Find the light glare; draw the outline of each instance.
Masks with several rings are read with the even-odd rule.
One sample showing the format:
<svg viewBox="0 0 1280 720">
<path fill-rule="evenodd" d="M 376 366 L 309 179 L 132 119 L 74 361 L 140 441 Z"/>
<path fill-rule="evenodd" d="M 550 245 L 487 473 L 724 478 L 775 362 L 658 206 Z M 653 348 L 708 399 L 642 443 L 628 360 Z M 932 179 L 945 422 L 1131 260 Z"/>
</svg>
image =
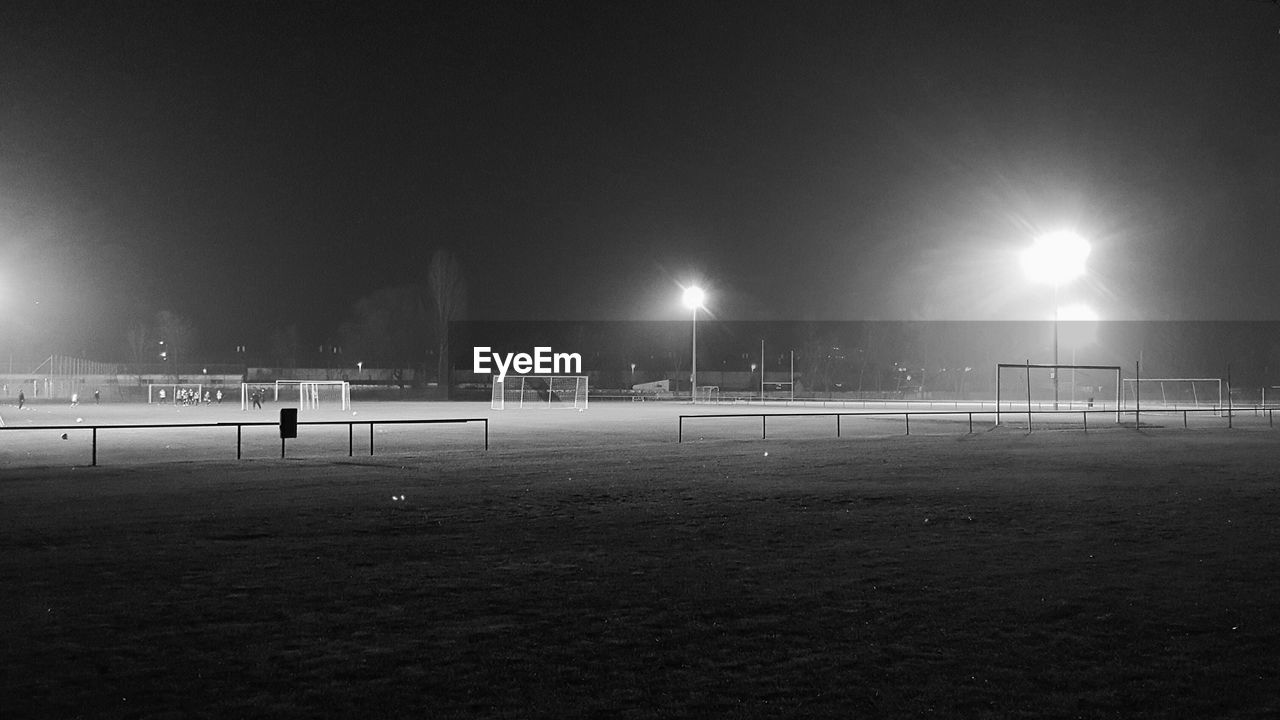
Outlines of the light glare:
<svg viewBox="0 0 1280 720">
<path fill-rule="evenodd" d="M 1075 233 L 1068 231 L 1062 231 L 1041 236 L 1034 241 L 1031 247 L 1022 253 L 1021 260 L 1024 271 L 1032 281 L 1046 283 L 1058 286 L 1065 284 L 1085 273 L 1085 262 L 1091 251 L 1090 243 Z"/>
<path fill-rule="evenodd" d="M 683 302 L 686 307 L 691 308 L 700 308 L 705 298 L 705 294 L 703 290 L 697 286 L 690 286 L 683 291 Z"/>
</svg>

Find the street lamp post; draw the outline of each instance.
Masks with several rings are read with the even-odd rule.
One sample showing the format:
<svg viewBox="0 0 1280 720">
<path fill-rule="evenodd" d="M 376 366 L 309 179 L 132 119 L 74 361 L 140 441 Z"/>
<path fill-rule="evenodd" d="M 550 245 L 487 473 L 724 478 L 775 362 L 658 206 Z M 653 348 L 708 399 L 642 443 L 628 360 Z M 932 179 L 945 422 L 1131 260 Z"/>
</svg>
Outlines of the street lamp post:
<svg viewBox="0 0 1280 720">
<path fill-rule="evenodd" d="M 684 290 L 682 299 L 685 306 L 690 308 L 692 312 L 692 347 L 691 370 L 691 402 L 696 402 L 696 386 L 697 358 L 696 354 L 697 332 L 697 313 L 705 298 L 705 293 L 698 286 L 690 286 Z"/>
<path fill-rule="evenodd" d="M 1059 322 L 1058 293 L 1061 286 L 1077 278 L 1085 272 L 1085 262 L 1091 250 L 1090 243 L 1075 233 L 1068 230 L 1044 235 L 1036 238 L 1031 247 L 1024 251 L 1021 260 L 1025 272 L 1032 281 L 1051 284 L 1053 288 L 1053 366 L 1054 410 L 1059 408 Z"/>
</svg>

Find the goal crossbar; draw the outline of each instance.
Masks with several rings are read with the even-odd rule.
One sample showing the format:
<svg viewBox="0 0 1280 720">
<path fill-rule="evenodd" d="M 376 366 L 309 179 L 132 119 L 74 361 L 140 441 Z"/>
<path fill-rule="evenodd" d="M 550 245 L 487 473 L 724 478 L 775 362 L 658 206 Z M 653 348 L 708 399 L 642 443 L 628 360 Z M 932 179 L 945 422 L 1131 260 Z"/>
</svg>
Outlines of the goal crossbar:
<svg viewBox="0 0 1280 720">
<path fill-rule="evenodd" d="M 588 376 L 522 376 L 509 374 L 504 376 L 492 375 L 491 410 L 537 408 L 586 410 L 588 403 Z"/>
<path fill-rule="evenodd" d="M 182 402 L 179 391 L 187 391 L 188 395 L 192 392 L 197 400 L 203 395 L 203 385 L 196 383 L 150 383 L 148 387 L 148 404 L 162 403 L 167 404 L 178 404 Z"/>
<path fill-rule="evenodd" d="M 1024 363 L 996 363 L 996 425 L 1001 423 L 1002 408 L 1005 403 L 1025 405 L 1025 410 L 1018 410 L 1020 415 L 1023 411 L 1027 414 L 1029 424 L 1032 411 L 1030 371 L 1034 369 L 1047 369 L 1056 373 L 1060 370 L 1104 371 L 1115 376 L 1115 413 L 1117 425 L 1121 422 L 1122 384 L 1121 366 L 1064 364 L 1054 363 Z M 1002 396 L 1000 379 L 1002 371 L 1007 369 L 1017 369 L 1026 372 L 1026 396 L 1014 399 Z"/>
<path fill-rule="evenodd" d="M 259 392 L 259 399 L 267 399 L 268 394 L 273 401 L 297 402 L 300 409 L 317 409 L 331 404 L 342 410 L 350 410 L 350 383 L 346 381 L 332 380 L 278 380 L 271 383 L 241 383 L 241 410 L 247 410 L 251 404 L 254 391 Z"/>
<path fill-rule="evenodd" d="M 1212 396 L 1204 399 L 1206 403 L 1216 408 L 1223 407 L 1225 402 L 1223 388 L 1224 381 L 1220 378 L 1204 377 L 1195 378 L 1191 377 L 1136 377 L 1134 378 L 1123 378 L 1122 382 L 1126 391 L 1130 388 L 1134 389 L 1133 397 L 1135 404 L 1148 397 L 1142 392 L 1143 384 L 1155 384 L 1159 387 L 1161 405 L 1177 408 L 1180 402 L 1175 398 L 1171 403 L 1168 399 L 1167 384 L 1178 384 L 1191 389 L 1191 405 L 1200 408 L 1202 401 L 1196 388 L 1197 383 L 1212 384 Z M 1123 398 L 1128 402 L 1129 396 L 1127 391 Z"/>
</svg>

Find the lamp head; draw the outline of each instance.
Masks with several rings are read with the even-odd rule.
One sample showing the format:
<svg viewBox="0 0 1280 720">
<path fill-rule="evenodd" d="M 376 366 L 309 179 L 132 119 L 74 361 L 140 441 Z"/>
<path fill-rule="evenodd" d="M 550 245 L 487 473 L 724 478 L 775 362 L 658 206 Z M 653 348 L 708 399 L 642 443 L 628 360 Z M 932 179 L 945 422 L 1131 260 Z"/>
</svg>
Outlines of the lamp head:
<svg viewBox="0 0 1280 720">
<path fill-rule="evenodd" d="M 1022 253 L 1021 264 L 1029 279 L 1055 285 L 1063 285 L 1085 273 L 1085 262 L 1092 248 L 1086 239 L 1071 231 L 1060 231 L 1037 237 L 1031 247 Z"/>
<path fill-rule="evenodd" d="M 700 308 L 705 300 L 705 294 L 703 290 L 696 286 L 690 286 L 684 290 L 682 299 L 685 306 L 692 309 Z"/>
</svg>

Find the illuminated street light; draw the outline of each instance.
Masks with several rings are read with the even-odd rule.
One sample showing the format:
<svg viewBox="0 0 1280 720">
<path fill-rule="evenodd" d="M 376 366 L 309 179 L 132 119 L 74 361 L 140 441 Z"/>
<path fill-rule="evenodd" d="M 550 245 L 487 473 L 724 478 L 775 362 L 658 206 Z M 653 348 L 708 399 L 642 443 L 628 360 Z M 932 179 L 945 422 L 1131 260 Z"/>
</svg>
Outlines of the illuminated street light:
<svg viewBox="0 0 1280 720">
<path fill-rule="evenodd" d="M 1022 253 L 1021 263 L 1028 278 L 1034 282 L 1051 284 L 1054 292 L 1053 300 L 1054 314 L 1053 365 L 1054 409 L 1058 410 L 1059 396 L 1059 375 L 1057 366 L 1059 362 L 1059 322 L 1058 293 L 1059 287 L 1070 282 L 1084 274 L 1086 260 L 1092 250 L 1089 242 L 1072 231 L 1060 231 L 1041 236 L 1034 241 L 1031 247 Z"/>
<path fill-rule="evenodd" d="M 691 402 L 696 402 L 696 328 L 697 314 L 705 299 L 705 294 L 703 290 L 695 285 L 684 289 L 682 300 L 685 306 L 692 310 L 692 351 L 691 374 Z"/>
</svg>

